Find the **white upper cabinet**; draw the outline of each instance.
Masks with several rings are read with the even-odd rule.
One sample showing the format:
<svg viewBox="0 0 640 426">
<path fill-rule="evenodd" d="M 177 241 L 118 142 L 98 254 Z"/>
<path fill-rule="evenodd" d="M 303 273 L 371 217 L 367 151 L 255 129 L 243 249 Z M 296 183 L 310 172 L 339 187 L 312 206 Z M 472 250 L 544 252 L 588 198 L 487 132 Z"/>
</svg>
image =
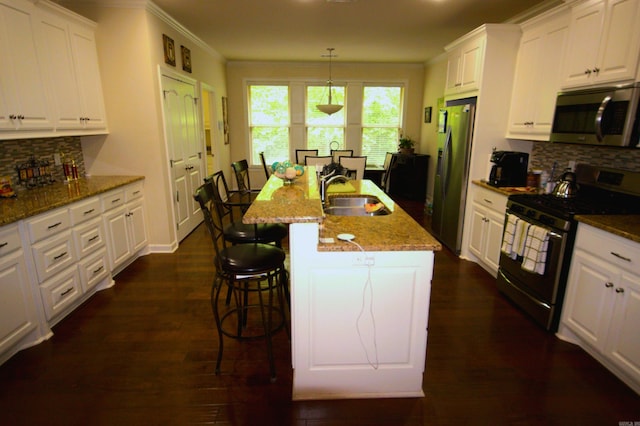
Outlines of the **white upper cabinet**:
<svg viewBox="0 0 640 426">
<path fill-rule="evenodd" d="M 35 5 L 27 0 L 0 0 L 0 95 L 0 139 L 9 139 L 106 133 L 106 120 L 94 33 L 95 24 L 47 0 L 41 0 Z"/>
<path fill-rule="evenodd" d="M 507 137 L 515 139 L 540 140 L 549 140 L 554 111 L 555 100 L 561 84 L 562 76 L 561 64 L 566 51 L 566 47 L 569 29 L 569 11 L 565 8 L 553 16 L 539 19 L 524 27 L 518 55 L 510 111 L 510 117 Z"/>
<path fill-rule="evenodd" d="M 461 44 L 447 46 L 445 49 L 449 51 L 447 67 L 447 73 L 445 89 L 445 95 L 453 95 L 478 90 L 481 78 L 484 55 L 485 35 L 477 35 L 465 41 Z"/>
<path fill-rule="evenodd" d="M 19 0 L 0 0 L 0 55 L 2 59 L 0 63 L 0 130 L 19 130 L 52 129 L 53 125 L 46 91 L 43 66 L 36 41 L 36 24 L 34 14 L 38 13 L 32 3 Z"/>
<path fill-rule="evenodd" d="M 570 31 L 567 52 L 564 59 L 562 88 L 569 88 L 629 80 L 633 80 L 636 74 L 640 49 L 640 26 L 636 24 L 640 19 L 640 0 L 591 0 L 579 4 L 572 9 Z"/>
</svg>

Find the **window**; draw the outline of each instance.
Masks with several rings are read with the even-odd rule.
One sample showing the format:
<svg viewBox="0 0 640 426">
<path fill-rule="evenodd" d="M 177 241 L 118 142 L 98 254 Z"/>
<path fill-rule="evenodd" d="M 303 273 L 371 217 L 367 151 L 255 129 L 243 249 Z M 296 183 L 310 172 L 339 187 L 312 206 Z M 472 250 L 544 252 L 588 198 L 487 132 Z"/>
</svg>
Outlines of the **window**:
<svg viewBox="0 0 640 426">
<path fill-rule="evenodd" d="M 324 104 L 328 102 L 328 91 L 327 86 L 307 86 L 306 107 L 306 113 L 307 139 L 306 149 L 318 149 L 318 154 L 322 156 L 330 154 L 330 144 L 334 141 L 338 143 L 337 147 L 333 143 L 333 149 L 344 149 L 345 145 L 345 108 L 333 114 L 328 115 L 319 111 L 315 106 L 319 104 Z M 332 103 L 345 105 L 345 87 L 333 86 L 332 91 Z"/>
<path fill-rule="evenodd" d="M 362 155 L 366 155 L 368 164 L 383 164 L 386 152 L 396 152 L 398 141 L 401 130 L 402 100 L 403 91 L 401 87 L 381 87 L 365 86 L 363 92 L 362 119 Z"/>
<path fill-rule="evenodd" d="M 289 157 L 289 128 L 290 124 L 289 107 L 289 87 L 280 85 L 249 85 L 249 121 L 251 144 L 251 165 L 260 165 L 259 153 L 263 150 L 269 159 L 285 159 Z"/>
</svg>

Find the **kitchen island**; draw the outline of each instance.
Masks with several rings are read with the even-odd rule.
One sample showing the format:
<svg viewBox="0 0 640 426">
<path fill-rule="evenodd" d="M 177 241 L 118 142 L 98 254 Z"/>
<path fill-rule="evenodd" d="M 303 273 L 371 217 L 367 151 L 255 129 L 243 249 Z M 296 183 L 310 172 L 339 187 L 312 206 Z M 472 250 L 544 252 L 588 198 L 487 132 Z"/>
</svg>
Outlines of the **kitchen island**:
<svg viewBox="0 0 640 426">
<path fill-rule="evenodd" d="M 349 192 L 334 184 L 339 193 L 331 193 L 332 185 L 327 197 L 365 194 L 377 197 L 391 214 L 376 216 L 337 216 L 324 214 L 314 168 L 310 167 L 306 173 L 291 185 L 284 185 L 282 180 L 272 175 L 243 218 L 244 223 L 290 223 L 289 246 L 290 260 L 293 384 L 292 399 L 423 397 L 422 380 L 425 364 L 429 302 L 435 251 L 441 250 L 441 245 L 370 180 L 350 181 Z M 355 237 L 351 242 L 338 239 L 339 234 L 350 234 Z"/>
</svg>

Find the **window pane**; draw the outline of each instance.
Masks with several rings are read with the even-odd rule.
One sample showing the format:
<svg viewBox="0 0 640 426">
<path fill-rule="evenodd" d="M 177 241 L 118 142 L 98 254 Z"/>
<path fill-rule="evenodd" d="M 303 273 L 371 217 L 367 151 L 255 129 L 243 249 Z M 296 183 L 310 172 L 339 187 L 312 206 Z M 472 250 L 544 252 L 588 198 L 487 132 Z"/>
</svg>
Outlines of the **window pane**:
<svg viewBox="0 0 640 426">
<path fill-rule="evenodd" d="M 363 126 L 389 126 L 400 127 L 400 120 L 401 96 L 402 92 L 400 87 L 365 87 L 363 97 Z"/>
<path fill-rule="evenodd" d="M 307 126 L 344 126 L 345 118 L 345 108 L 333 114 L 329 115 L 323 113 L 316 108 L 316 104 L 328 104 L 328 86 L 307 86 L 307 103 L 306 120 Z M 332 104 L 336 104 L 345 105 L 345 88 L 338 86 L 332 86 Z"/>
<path fill-rule="evenodd" d="M 399 132 L 397 128 L 368 127 L 363 129 L 362 133 L 363 137 L 362 146 L 362 155 L 367 155 L 367 163 L 381 165 L 384 163 L 384 157 L 387 152 L 395 152 L 398 150 L 397 145 L 398 144 Z"/>
<path fill-rule="evenodd" d="M 287 160 L 289 156 L 289 86 L 251 85 L 249 89 L 249 113 L 251 144 L 251 165 L 261 165 L 259 153 L 263 151 L 267 160 L 271 162 Z"/>
<path fill-rule="evenodd" d="M 334 141 L 338 142 L 338 147 L 336 148 L 336 144 L 333 144 L 335 150 L 336 149 L 344 149 L 344 128 L 326 127 L 309 127 L 307 131 L 307 149 L 318 149 L 318 155 L 330 155 L 330 144 Z"/>
</svg>

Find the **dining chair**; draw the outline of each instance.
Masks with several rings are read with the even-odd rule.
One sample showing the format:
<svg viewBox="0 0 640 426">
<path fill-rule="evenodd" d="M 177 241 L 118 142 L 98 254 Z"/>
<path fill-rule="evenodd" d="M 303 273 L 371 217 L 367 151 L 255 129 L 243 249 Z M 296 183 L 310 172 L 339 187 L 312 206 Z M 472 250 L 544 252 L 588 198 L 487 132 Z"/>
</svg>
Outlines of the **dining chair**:
<svg viewBox="0 0 640 426">
<path fill-rule="evenodd" d="M 332 148 L 331 153 L 333 160 L 333 162 L 338 163 L 339 163 L 339 158 L 342 156 L 348 157 L 352 157 L 353 155 L 353 150 L 341 149 L 343 150 L 333 149 Z"/>
<path fill-rule="evenodd" d="M 390 185 L 390 180 L 391 172 L 395 164 L 397 157 L 394 153 L 390 152 L 386 152 L 383 167 L 383 172 L 381 180 L 381 188 L 385 193 L 389 193 Z"/>
<path fill-rule="evenodd" d="M 264 171 L 266 179 L 268 180 L 269 179 L 271 174 L 268 167 L 265 159 L 264 152 L 260 152 L 259 155 Z"/>
<path fill-rule="evenodd" d="M 302 165 L 306 165 L 305 158 L 307 156 L 318 156 L 318 149 L 296 149 L 296 164 Z"/>
<path fill-rule="evenodd" d="M 246 159 L 245 159 L 231 163 L 234 171 L 236 179 L 237 187 L 238 191 L 249 193 L 253 193 L 257 196 L 261 189 L 252 189 L 250 181 L 250 176 L 248 163 Z"/>
<path fill-rule="evenodd" d="M 305 159 L 305 165 L 317 166 L 316 167 L 317 169 L 321 171 L 324 166 L 331 164 L 332 160 L 332 156 L 306 156 Z"/>
<path fill-rule="evenodd" d="M 213 245 L 215 274 L 212 286 L 210 299 L 218 336 L 218 351 L 215 370 L 215 374 L 220 374 L 223 354 L 225 337 L 241 340 L 264 338 L 266 342 L 271 382 L 275 381 L 276 377 L 275 365 L 271 335 L 284 327 L 290 339 L 290 332 L 287 321 L 287 305 L 285 301 L 285 289 L 288 285 L 284 265 L 286 255 L 283 250 L 273 245 L 258 243 L 241 244 L 228 246 L 224 239 L 222 212 L 222 204 L 212 184 L 206 183 L 197 189 L 194 198 L 199 204 Z M 233 296 L 234 306 L 222 307 L 220 303 L 220 294 L 223 287 L 227 287 Z M 278 316 L 274 323 L 274 314 Z"/>
<path fill-rule="evenodd" d="M 360 180 L 364 178 L 364 172 L 365 172 L 367 156 L 340 156 L 339 159 L 339 164 L 348 169 L 348 177 L 356 180 Z"/>
</svg>

